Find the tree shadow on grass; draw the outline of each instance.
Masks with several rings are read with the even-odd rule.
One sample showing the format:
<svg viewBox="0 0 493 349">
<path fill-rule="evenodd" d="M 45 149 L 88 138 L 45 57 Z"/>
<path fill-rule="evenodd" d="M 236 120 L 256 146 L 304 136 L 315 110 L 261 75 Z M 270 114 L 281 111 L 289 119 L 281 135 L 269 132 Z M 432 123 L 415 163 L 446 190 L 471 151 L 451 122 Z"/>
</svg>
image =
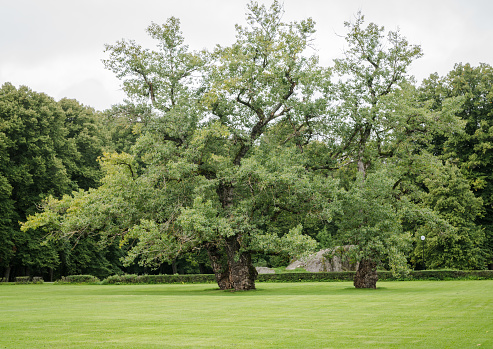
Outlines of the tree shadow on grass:
<svg viewBox="0 0 493 349">
<path fill-rule="evenodd" d="M 256 290 L 243 291 L 221 290 L 216 285 L 192 284 L 169 284 L 147 285 L 143 284 L 139 285 L 100 285 L 89 287 L 82 287 L 79 291 L 77 286 L 70 291 L 82 295 L 119 296 L 140 296 L 144 295 L 151 296 L 178 296 L 182 297 L 193 296 L 238 297 L 290 296 L 338 296 L 368 294 L 380 294 L 385 292 L 404 293 L 410 293 L 423 292 L 422 288 L 412 287 L 391 287 L 387 286 L 383 287 L 379 286 L 375 289 L 358 289 L 346 282 L 344 283 L 291 283 L 287 284 L 277 283 L 258 283 Z"/>
</svg>

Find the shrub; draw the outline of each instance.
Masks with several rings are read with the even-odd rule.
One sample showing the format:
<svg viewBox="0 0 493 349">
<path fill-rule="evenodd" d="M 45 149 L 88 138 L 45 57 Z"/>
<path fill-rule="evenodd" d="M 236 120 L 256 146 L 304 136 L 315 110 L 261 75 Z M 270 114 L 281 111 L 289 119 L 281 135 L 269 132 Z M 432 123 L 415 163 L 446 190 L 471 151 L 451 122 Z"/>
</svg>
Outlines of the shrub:
<svg viewBox="0 0 493 349">
<path fill-rule="evenodd" d="M 452 270 L 424 270 L 422 271 L 414 271 L 410 273 L 408 279 L 413 280 L 442 280 L 465 279 L 471 279 L 478 280 L 489 279 L 493 279 L 493 270 L 480 270 L 474 271 Z"/>
<path fill-rule="evenodd" d="M 36 276 L 38 277 L 33 277 L 32 282 L 34 284 L 40 284 L 44 283 L 44 281 L 42 277 Z"/>
<path fill-rule="evenodd" d="M 93 284 L 96 283 L 100 283 L 100 281 L 97 277 L 90 275 L 70 275 L 68 276 L 62 276 L 62 278 L 56 282 L 59 283 L 89 283 Z"/>
<path fill-rule="evenodd" d="M 198 274 L 176 275 L 144 275 L 126 274 L 124 275 L 114 275 L 107 278 L 103 281 L 103 284 L 133 284 L 137 283 L 150 284 L 162 284 L 185 283 L 211 283 L 215 282 L 214 275 L 210 274 Z"/>
<path fill-rule="evenodd" d="M 20 276 L 15 278 L 15 282 L 18 284 L 25 284 L 29 283 L 30 279 L 30 276 Z"/>
<path fill-rule="evenodd" d="M 340 281 L 352 281 L 354 277 L 355 272 L 349 271 L 347 272 L 320 272 L 316 273 L 304 272 L 273 274 L 259 274 L 257 278 L 257 282 L 312 282 L 317 281 L 321 282 Z"/>
</svg>

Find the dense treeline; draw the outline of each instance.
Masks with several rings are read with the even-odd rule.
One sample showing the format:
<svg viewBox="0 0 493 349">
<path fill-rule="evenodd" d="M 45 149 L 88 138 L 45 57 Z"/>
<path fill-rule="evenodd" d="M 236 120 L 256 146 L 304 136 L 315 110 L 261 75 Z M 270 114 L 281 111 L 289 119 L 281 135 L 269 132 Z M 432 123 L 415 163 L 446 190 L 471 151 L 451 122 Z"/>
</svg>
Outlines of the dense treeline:
<svg viewBox="0 0 493 349">
<path fill-rule="evenodd" d="M 21 232 L 19 223 L 25 221 L 27 216 L 39 211 L 42 200 L 50 196 L 61 198 L 65 194 L 97 187 L 103 175 L 97 159 L 106 151 L 128 151 L 137 138 L 132 131 L 135 121 L 126 118 L 114 110 L 102 114 L 73 100 L 63 99 L 57 102 L 45 94 L 35 92 L 24 86 L 17 88 L 6 82 L 0 89 L 0 193 L 1 200 L 0 233 L 0 271 L 3 278 L 9 280 L 21 275 L 41 275 L 47 280 L 56 279 L 64 275 L 87 274 L 103 277 L 124 271 L 129 272 L 147 272 L 151 270 L 135 266 L 124 268 L 120 260 L 125 254 L 117 244 L 109 244 L 96 235 L 80 236 L 64 240 L 46 240 L 50 232 L 44 229 Z M 208 271 L 204 268 L 194 268 L 184 261 L 178 261 L 170 265 L 162 265 L 161 272 L 191 272 Z"/>
<path fill-rule="evenodd" d="M 20 231 L 19 222 L 25 221 L 27 216 L 38 211 L 41 201 L 49 195 L 58 197 L 76 190 L 85 190 L 97 186 L 102 175 L 96 161 L 107 144 L 103 130 L 103 119 L 92 110 L 81 105 L 73 100 L 64 99 L 57 102 L 43 93 L 36 93 L 26 87 L 16 88 L 7 82 L 0 90 L 0 176 L 2 190 L 0 232 L 0 264 L 7 279 L 11 275 L 20 275 L 32 273 L 39 275 L 60 268 L 62 272 L 80 272 L 90 260 L 94 269 L 97 261 L 104 264 L 105 252 L 97 248 L 96 240 L 84 240 L 74 248 L 74 241 L 44 242 L 47 234 L 46 230 L 40 229 L 26 233 Z"/>
<path fill-rule="evenodd" d="M 0 92 L 0 171 L 2 216 L 0 222 L 0 266 L 6 274 L 91 274 L 102 277 L 121 272 L 149 272 L 152 267 L 163 273 L 212 271 L 220 288 L 248 289 L 255 288 L 255 262 L 279 267 L 291 258 L 316 248 L 352 245 L 351 257 L 360 262 L 354 285 L 358 287 L 375 287 L 377 266 L 399 273 L 409 268 L 486 269 L 493 259 L 492 190 L 491 158 L 493 143 L 493 70 L 487 63 L 476 67 L 460 63 L 445 77 L 432 75 L 419 86 L 405 73 L 413 60 L 422 56 L 419 46 L 410 45 L 398 32 L 388 32 L 372 23 L 366 25 L 361 14 L 354 23 L 347 23 L 347 51 L 331 70 L 318 65 L 318 57 L 308 55 L 314 25 L 311 20 L 282 24 L 282 7 L 276 2 L 269 8 L 250 3 L 247 27 L 237 27 L 237 42 L 229 47 L 217 47 L 211 52 L 189 52 L 179 29 L 179 20 L 172 18 L 162 26 L 151 24 L 147 33 L 158 42 L 156 51 L 143 49 L 133 41 L 123 40 L 107 47 L 109 57 L 104 64 L 121 79 L 129 100 L 101 114 L 68 99 L 57 102 L 43 94 L 5 84 Z"/>
</svg>

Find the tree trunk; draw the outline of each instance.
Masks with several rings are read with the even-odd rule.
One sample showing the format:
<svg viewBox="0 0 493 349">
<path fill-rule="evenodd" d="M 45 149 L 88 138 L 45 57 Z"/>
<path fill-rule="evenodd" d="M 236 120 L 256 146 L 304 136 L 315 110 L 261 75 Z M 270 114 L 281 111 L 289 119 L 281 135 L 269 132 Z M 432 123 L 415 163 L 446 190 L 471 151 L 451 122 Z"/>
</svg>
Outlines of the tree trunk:
<svg viewBox="0 0 493 349">
<path fill-rule="evenodd" d="M 226 246 L 229 270 L 229 276 L 232 288 L 236 291 L 250 290 L 255 289 L 255 280 L 257 276 L 257 272 L 252 263 L 251 253 L 246 252 L 242 252 L 240 243 L 241 235 L 236 235 L 226 239 Z"/>
<path fill-rule="evenodd" d="M 225 252 L 228 271 L 229 287 L 235 291 L 255 289 L 255 280 L 257 275 L 257 271 L 253 266 L 250 252 L 241 251 L 241 234 L 240 234 L 224 238 L 225 248 Z M 234 186 L 230 183 L 221 183 L 217 189 L 217 192 L 223 208 L 226 212 L 231 213 L 234 203 Z M 235 160 L 235 164 L 239 165 L 239 161 L 244 154 Z"/>
<path fill-rule="evenodd" d="M 232 287 L 230 280 L 229 273 L 229 269 L 226 257 L 224 251 L 222 251 L 216 246 L 212 244 L 208 244 L 206 247 L 213 271 L 215 275 L 216 282 L 221 290 L 231 289 Z"/>
<path fill-rule="evenodd" d="M 4 275 L 4 281 L 7 282 L 9 281 L 11 269 L 11 266 L 7 266 L 6 268 L 5 266 Z"/>
<path fill-rule="evenodd" d="M 376 282 L 378 281 L 378 277 L 376 267 L 376 263 L 370 259 L 364 259 L 359 262 L 359 265 L 357 271 L 354 278 L 354 284 L 355 288 L 371 288 L 376 289 Z"/>
</svg>

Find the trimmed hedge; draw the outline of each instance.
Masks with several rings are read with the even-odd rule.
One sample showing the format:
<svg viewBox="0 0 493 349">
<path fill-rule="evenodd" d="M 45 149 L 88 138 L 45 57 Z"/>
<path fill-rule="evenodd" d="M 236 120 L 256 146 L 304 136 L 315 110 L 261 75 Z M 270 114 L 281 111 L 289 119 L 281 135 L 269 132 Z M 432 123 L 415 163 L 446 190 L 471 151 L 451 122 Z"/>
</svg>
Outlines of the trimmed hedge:
<svg viewBox="0 0 493 349">
<path fill-rule="evenodd" d="M 215 283 L 214 275 L 210 274 L 168 275 L 140 275 L 131 274 L 127 275 L 115 275 L 107 278 L 101 283 L 106 284 L 182 284 L 205 283 Z M 445 270 L 426 270 L 422 271 L 412 271 L 405 277 L 394 277 L 390 271 L 378 271 L 379 281 L 412 280 L 455 280 L 459 279 L 472 280 L 493 279 L 493 270 L 471 271 Z M 346 272 L 291 273 L 271 274 L 259 274 L 256 280 L 258 282 L 325 282 L 348 281 L 353 281 L 355 273 L 353 270 Z"/>
<path fill-rule="evenodd" d="M 404 280 L 448 280 L 459 279 L 478 280 L 493 279 L 493 270 L 474 270 L 470 271 L 454 270 L 424 270 L 420 271 L 412 271 L 408 277 Z M 392 277 L 391 272 L 379 272 L 378 274 L 380 279 L 381 273 L 387 273 L 389 279 L 395 280 L 397 279 Z M 380 280 L 385 280 L 383 276 Z"/>
<path fill-rule="evenodd" d="M 379 281 L 388 281 L 405 280 L 409 281 L 416 280 L 450 280 L 465 279 L 472 280 L 493 279 L 493 270 L 468 271 L 450 270 L 425 270 L 421 271 L 411 271 L 406 277 L 394 277 L 390 271 L 377 271 Z M 260 274 L 256 280 L 260 282 L 297 282 L 318 281 L 322 282 L 345 281 L 353 281 L 356 272 L 352 271 L 346 272 L 328 272 L 312 273 L 280 274 Z"/>
<path fill-rule="evenodd" d="M 60 283 L 64 284 L 69 283 L 74 283 L 78 284 L 83 283 L 89 283 L 91 284 L 100 283 L 100 281 L 97 277 L 90 275 L 71 275 L 67 276 L 62 276 L 62 278 L 61 279 L 56 281 L 56 283 Z"/>
<path fill-rule="evenodd" d="M 18 284 L 26 284 L 30 282 L 30 276 L 17 276 L 19 277 L 15 277 L 15 283 Z"/>
<path fill-rule="evenodd" d="M 167 275 L 163 274 L 157 275 L 143 275 L 127 274 L 125 275 L 114 275 L 107 278 L 101 283 L 106 284 L 133 284 L 137 283 L 152 284 L 171 284 L 194 283 L 215 283 L 215 278 L 213 274 L 197 274 L 175 275 Z"/>
<path fill-rule="evenodd" d="M 33 277 L 32 279 L 32 283 L 36 284 L 40 284 L 44 283 L 44 279 L 43 278 L 38 276 L 39 277 Z"/>
<path fill-rule="evenodd" d="M 317 281 L 321 282 L 340 281 L 352 281 L 356 272 L 322 272 L 314 273 L 306 272 L 304 273 L 291 273 L 269 274 L 259 274 L 256 281 L 261 282 L 312 282 Z"/>
</svg>

